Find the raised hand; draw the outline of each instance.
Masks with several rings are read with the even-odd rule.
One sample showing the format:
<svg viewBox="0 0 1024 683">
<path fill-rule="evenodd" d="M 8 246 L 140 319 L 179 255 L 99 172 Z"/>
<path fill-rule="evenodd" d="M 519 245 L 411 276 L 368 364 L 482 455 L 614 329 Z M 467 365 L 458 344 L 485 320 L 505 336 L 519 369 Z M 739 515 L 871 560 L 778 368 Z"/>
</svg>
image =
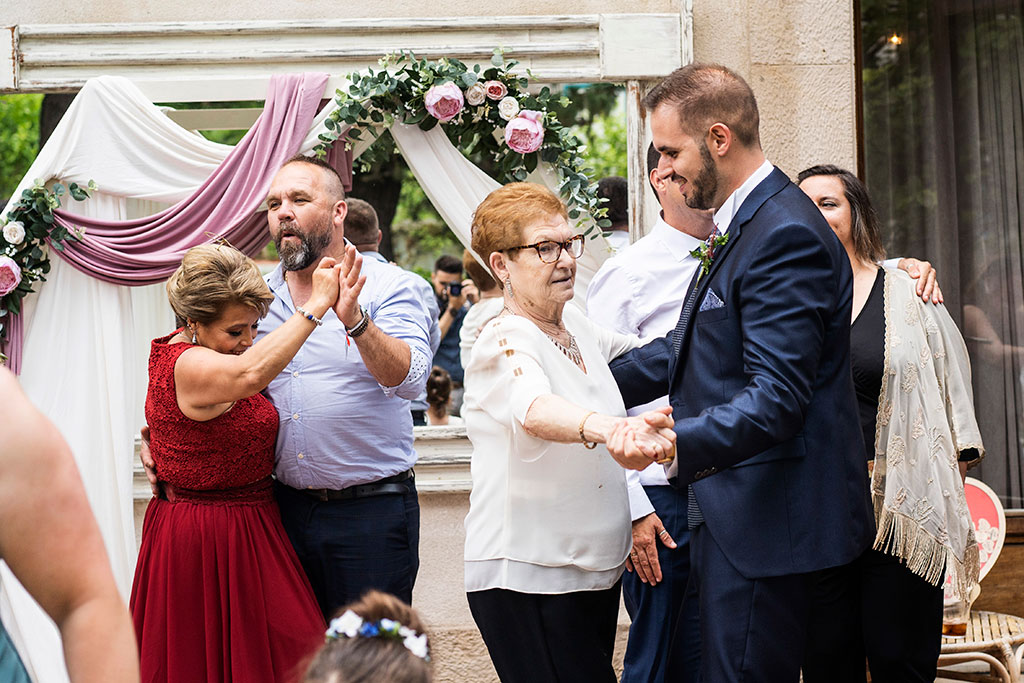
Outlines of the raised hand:
<svg viewBox="0 0 1024 683">
<path fill-rule="evenodd" d="M 361 274 L 362 258 L 352 244 L 346 246 L 345 254 L 337 268 L 339 287 L 337 299 L 334 309 L 338 317 L 347 328 L 352 328 L 360 322 L 362 315 L 358 301 L 359 295 L 366 280 L 366 276 Z"/>
<path fill-rule="evenodd" d="M 310 308 L 326 310 L 332 308 L 338 299 L 339 286 L 338 267 L 334 258 L 328 257 L 323 257 L 312 275 L 312 291 L 309 302 Z"/>
</svg>

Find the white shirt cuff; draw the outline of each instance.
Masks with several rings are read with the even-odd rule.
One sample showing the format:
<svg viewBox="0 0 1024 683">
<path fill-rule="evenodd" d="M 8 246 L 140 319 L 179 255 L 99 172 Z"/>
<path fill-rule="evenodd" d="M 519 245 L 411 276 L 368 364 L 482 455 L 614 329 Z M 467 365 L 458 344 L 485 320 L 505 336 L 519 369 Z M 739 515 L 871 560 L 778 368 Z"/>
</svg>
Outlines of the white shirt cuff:
<svg viewBox="0 0 1024 683">
<path fill-rule="evenodd" d="M 631 520 L 635 521 L 644 517 L 655 511 L 654 507 L 647 496 L 640 481 L 639 473 L 633 470 L 627 470 L 626 474 L 627 488 L 631 516 Z"/>
</svg>

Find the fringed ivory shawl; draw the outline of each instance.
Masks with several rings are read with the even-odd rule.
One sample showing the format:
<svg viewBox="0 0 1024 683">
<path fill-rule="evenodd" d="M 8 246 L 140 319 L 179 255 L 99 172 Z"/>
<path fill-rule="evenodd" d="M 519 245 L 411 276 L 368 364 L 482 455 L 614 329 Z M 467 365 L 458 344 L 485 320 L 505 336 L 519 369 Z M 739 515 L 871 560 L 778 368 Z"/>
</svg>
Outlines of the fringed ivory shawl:
<svg viewBox="0 0 1024 683">
<path fill-rule="evenodd" d="M 899 270 L 886 270 L 884 283 L 885 337 L 884 371 L 877 417 L 874 466 L 871 486 L 877 526 L 874 548 L 901 558 L 911 571 L 937 586 L 943 582 L 945 569 L 951 574 L 955 586 L 963 595 L 978 579 L 978 549 L 958 469 L 960 452 L 974 448 L 983 456 L 983 448 L 973 406 L 969 360 L 965 343 L 945 308 L 924 303 L 916 294 L 913 280 Z"/>
</svg>

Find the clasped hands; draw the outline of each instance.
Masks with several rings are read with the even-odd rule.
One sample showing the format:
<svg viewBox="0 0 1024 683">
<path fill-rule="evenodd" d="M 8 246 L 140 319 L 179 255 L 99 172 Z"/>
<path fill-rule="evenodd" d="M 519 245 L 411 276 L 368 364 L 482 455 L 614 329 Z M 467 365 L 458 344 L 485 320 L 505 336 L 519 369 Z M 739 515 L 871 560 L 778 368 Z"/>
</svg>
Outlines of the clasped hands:
<svg viewBox="0 0 1024 683">
<path fill-rule="evenodd" d="M 674 423 L 671 406 L 665 406 L 633 417 L 623 418 L 616 424 L 606 442 L 609 453 L 623 467 L 627 469 L 643 470 L 653 462 L 670 458 L 675 452 L 676 433 L 672 430 Z"/>
<path fill-rule="evenodd" d="M 312 291 L 309 302 L 309 308 L 320 307 L 325 310 L 332 308 L 346 328 L 352 328 L 360 322 L 362 315 L 358 301 L 358 297 L 366 280 L 366 276 L 361 274 L 362 258 L 353 245 L 346 245 L 344 256 L 340 261 L 330 257 L 322 258 L 312 275 Z"/>
</svg>

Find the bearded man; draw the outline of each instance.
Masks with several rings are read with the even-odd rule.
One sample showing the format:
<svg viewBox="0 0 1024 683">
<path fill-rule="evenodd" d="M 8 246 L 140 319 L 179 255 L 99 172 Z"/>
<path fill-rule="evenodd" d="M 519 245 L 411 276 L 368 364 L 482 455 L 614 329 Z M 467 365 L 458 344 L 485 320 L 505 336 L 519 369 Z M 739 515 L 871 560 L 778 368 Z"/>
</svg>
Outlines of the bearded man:
<svg viewBox="0 0 1024 683">
<path fill-rule="evenodd" d="M 339 606 L 357 600 L 368 588 L 389 592 L 410 603 L 418 567 L 419 507 L 412 469 L 415 459 L 409 401 L 423 392 L 433 356 L 430 340 L 437 332 L 436 314 L 428 310 L 414 280 L 405 271 L 387 262 L 359 257 L 364 283 L 356 308 L 329 311 L 289 365 L 266 390 L 281 418 L 276 450 L 275 489 L 285 527 L 326 618 Z M 311 295 L 313 270 L 324 255 L 341 261 L 346 249 L 344 225 L 347 208 L 341 179 L 332 167 L 315 159 L 299 156 L 287 161 L 275 176 L 267 197 L 269 226 L 281 263 L 266 279 L 276 297 L 259 329 L 260 338 L 285 322 Z"/>
<path fill-rule="evenodd" d="M 667 77 L 645 97 L 654 144 L 671 168 L 689 208 L 712 211 L 717 233 L 701 248 L 689 291 L 677 291 L 683 307 L 674 331 L 613 361 L 610 365 L 628 407 L 669 394 L 680 451 L 665 473 L 687 496 L 687 525 L 690 530 L 690 579 L 698 594 L 702 681 L 798 683 L 808 623 L 809 581 L 815 571 L 850 563 L 871 543 L 874 528 L 850 366 L 851 270 L 842 246 L 813 203 L 779 170 L 767 162 L 760 146 L 756 98 L 745 80 L 719 65 L 687 65 Z"/>
</svg>

